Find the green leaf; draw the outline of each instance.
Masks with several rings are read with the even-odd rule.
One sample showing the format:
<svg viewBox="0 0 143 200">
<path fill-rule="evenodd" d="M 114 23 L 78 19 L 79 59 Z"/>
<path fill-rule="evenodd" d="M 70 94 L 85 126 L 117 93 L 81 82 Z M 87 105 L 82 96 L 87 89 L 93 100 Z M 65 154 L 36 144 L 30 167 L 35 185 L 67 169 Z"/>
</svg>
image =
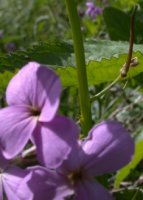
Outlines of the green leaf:
<svg viewBox="0 0 143 200">
<path fill-rule="evenodd" d="M 13 77 L 14 73 L 8 71 L 4 71 L 6 72 L 0 74 L 0 94 L 4 93 L 2 92 L 5 91 L 6 88 L 8 83 L 12 77 Z"/>
<path fill-rule="evenodd" d="M 121 68 L 125 62 L 127 57 L 127 54 L 122 54 L 117 58 L 113 57 L 109 59 L 103 59 L 99 62 L 100 61 L 90 61 L 88 65 L 87 63 L 87 70 L 88 82 L 89 86 L 111 81 L 115 80 L 119 74 Z M 78 87 L 77 80 L 76 68 L 69 66 L 65 67 L 67 68 L 57 68 L 56 71 L 59 76 L 60 76 L 63 86 L 73 86 Z M 135 67 L 130 68 L 130 70 L 128 74 L 129 79 L 130 78 L 134 76 L 139 74 L 139 73 L 143 72 L 143 55 L 139 52 L 137 52 L 133 54 L 133 58 L 134 56 L 138 57 L 139 63 L 139 65 Z"/>
<path fill-rule="evenodd" d="M 114 185 L 117 189 L 118 188 L 121 182 L 130 174 L 131 170 L 135 169 L 135 168 L 139 163 L 142 160 L 143 156 L 143 140 L 140 140 L 137 144 L 136 142 L 135 149 L 135 153 L 131 162 L 123 168 L 117 173 Z"/>
<path fill-rule="evenodd" d="M 103 14 L 104 18 L 107 28 L 107 30 L 111 39 L 114 40 L 119 40 L 128 41 L 129 39 L 130 22 L 130 18 L 127 14 L 120 10 L 112 7 L 108 7 L 104 9 Z"/>
<path fill-rule="evenodd" d="M 39 44 L 27 49 L 28 50 L 16 51 L 7 55 L 4 54 L 0 55 L 0 72 L 7 70 L 13 71 L 17 68 L 20 68 L 29 61 L 36 61 L 40 63 L 56 66 L 76 66 L 75 61 L 74 51 L 71 42 L 67 43 L 67 42 L 54 41 L 50 41 L 48 42 Z M 89 61 L 93 60 L 100 61 L 104 58 L 118 57 L 120 54 L 127 53 L 128 51 L 128 42 L 124 42 L 106 41 L 87 40 L 84 45 L 85 51 L 86 63 L 88 64 Z M 134 48 L 134 52 L 139 51 L 143 53 L 143 50 L 142 45 L 136 45 L 135 43 Z"/>
<path fill-rule="evenodd" d="M 6 55 L 5 54 L 0 55 L 0 72 L 2 72 L 6 70 L 14 71 L 16 68 L 20 68 L 25 64 L 30 61 L 36 61 L 40 63 L 56 66 L 64 66 L 64 67 L 69 65 L 71 66 L 75 66 L 75 60 L 74 51 L 71 42 L 67 43 L 67 42 L 54 41 L 50 41 L 45 43 L 41 43 L 25 50 L 20 51 L 16 51 L 10 54 Z M 107 41 L 103 40 L 99 41 L 93 40 L 87 40 L 84 45 L 85 49 L 86 64 L 87 63 L 92 60 L 100 61 L 104 58 L 118 57 L 120 54 L 127 53 L 128 51 L 128 42 L 123 42 Z M 143 53 L 143 50 L 142 45 L 136 45 L 135 43 L 134 48 L 134 52 L 139 51 Z"/>
<path fill-rule="evenodd" d="M 130 15 L 116 8 L 111 7 L 107 7 L 106 9 L 105 7 L 103 14 L 104 18 L 107 28 L 107 30 L 111 39 L 117 41 L 121 40 L 124 41 L 129 41 L 130 21 Z M 137 12 L 135 20 L 135 26 L 134 31 L 135 29 L 134 39 L 135 43 L 143 43 L 143 36 L 142 38 L 143 32 L 143 20 L 140 19 L 143 19 L 137 16 L 139 15 L 140 17 L 140 12 Z"/>
<path fill-rule="evenodd" d="M 58 42 L 54 41 L 56 42 L 43 43 L 45 44 L 42 43 L 38 45 L 33 46 L 32 48 L 28 48 L 27 50 L 17 51 L 10 54 L 1 54 L 0 57 L 0 84 L 0 92 L 4 91 L 5 90 L 8 83 L 12 77 L 15 73 L 15 71 L 19 69 L 23 66 L 30 61 L 36 61 L 40 63 L 52 65 L 64 65 L 66 64 L 65 61 L 73 52 L 73 46 L 68 43 L 62 42 Z"/>
<path fill-rule="evenodd" d="M 50 65 L 51 69 L 52 67 L 60 77 L 63 85 L 65 87 L 71 86 L 78 87 L 77 79 L 77 75 L 73 50 L 72 44 L 64 42 L 58 42 L 54 41 L 56 42 L 43 43 L 36 45 L 32 48 L 30 48 L 24 51 L 17 51 L 11 54 L 7 55 L 0 55 L 0 73 L 7 71 L 11 72 L 11 75 L 15 73 L 15 71 L 19 69 L 29 61 L 36 61 L 40 63 Z M 93 85 L 102 83 L 112 81 L 117 77 L 121 68 L 126 61 L 128 49 L 128 42 L 100 41 L 91 40 L 85 42 L 85 52 L 87 67 L 87 73 L 88 77 L 89 85 Z M 139 61 L 139 65 L 135 67 L 131 67 L 127 77 L 132 77 L 137 75 L 143 72 L 143 54 L 142 56 L 143 50 L 142 45 L 134 45 L 134 52 L 133 57 L 137 56 Z M 5 76 L 1 76 L 0 80 L 5 79 L 4 83 L 6 84 L 6 80 L 8 80 Z M 3 85 L 4 84 L 0 85 L 0 89 L 4 89 Z"/>
<path fill-rule="evenodd" d="M 128 9 L 134 8 L 132 7 L 140 1 L 138 0 L 115 0 L 117 1 L 113 1 L 112 4 L 114 6 L 118 8 L 125 9 L 127 10 Z"/>
<path fill-rule="evenodd" d="M 64 65 L 66 64 L 65 61 L 73 52 L 73 47 L 69 43 L 61 42 L 54 41 L 47 43 L 41 43 L 38 45 L 33 46 L 32 48 L 28 48 L 27 50 L 13 52 L 13 53 L 6 55 L 0 55 L 0 72 L 2 72 L 6 70 L 14 71 L 16 68 L 20 68 L 25 64 L 30 61 L 36 61 L 43 64 L 56 65 Z"/>
<path fill-rule="evenodd" d="M 141 188 L 139 191 L 139 188 L 133 188 L 129 190 L 128 189 L 122 190 L 120 193 L 120 191 L 115 193 L 115 199 L 118 200 L 142 200 L 143 198 L 143 193 Z"/>
<path fill-rule="evenodd" d="M 114 41 L 102 40 L 98 41 L 94 40 L 87 40 L 85 43 L 85 51 L 86 61 L 87 63 L 92 60 L 102 61 L 101 60 L 101 59 L 106 58 L 117 57 L 121 54 L 128 53 L 129 43 L 125 41 Z M 143 53 L 143 45 L 139 44 L 134 44 L 133 50 L 134 52 L 139 51 Z"/>
</svg>

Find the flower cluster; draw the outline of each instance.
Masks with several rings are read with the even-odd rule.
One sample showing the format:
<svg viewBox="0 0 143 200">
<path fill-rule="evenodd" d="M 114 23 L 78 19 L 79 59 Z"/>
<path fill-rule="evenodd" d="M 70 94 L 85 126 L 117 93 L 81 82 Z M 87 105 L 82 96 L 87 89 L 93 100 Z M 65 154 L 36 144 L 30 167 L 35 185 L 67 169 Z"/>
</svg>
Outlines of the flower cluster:
<svg viewBox="0 0 143 200">
<path fill-rule="evenodd" d="M 3 199 L 4 192 L 8 200 L 63 200 L 68 197 L 72 197 L 73 200 L 94 200 L 96 199 L 109 200 L 113 199 L 110 193 L 95 180 L 95 177 L 118 170 L 130 161 L 134 151 L 134 144 L 126 129 L 124 129 L 120 123 L 113 121 L 105 121 L 95 126 L 89 131 L 88 135 L 85 139 L 81 140 L 79 136 L 79 130 L 74 121 L 57 113 L 60 101 L 61 89 L 60 81 L 57 75 L 50 69 L 35 62 L 30 62 L 17 73 L 10 82 L 6 91 L 6 95 L 7 107 L 0 110 L 0 194 L 0 199 Z M 15 165 L 13 160 L 21 156 L 19 155 L 28 144 L 36 147 L 37 165 L 22 169 Z"/>
<path fill-rule="evenodd" d="M 97 6 L 94 6 L 96 5 L 92 2 L 88 2 L 86 3 L 87 9 L 85 14 L 89 16 L 94 20 L 95 20 L 97 15 L 101 15 L 102 13 L 102 8 L 101 8 Z"/>
</svg>

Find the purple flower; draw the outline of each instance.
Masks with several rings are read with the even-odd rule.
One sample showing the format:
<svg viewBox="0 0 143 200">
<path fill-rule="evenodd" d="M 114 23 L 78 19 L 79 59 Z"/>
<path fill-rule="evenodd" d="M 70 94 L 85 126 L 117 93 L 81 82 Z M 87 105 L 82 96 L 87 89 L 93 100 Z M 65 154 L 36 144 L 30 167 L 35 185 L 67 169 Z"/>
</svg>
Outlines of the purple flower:
<svg viewBox="0 0 143 200">
<path fill-rule="evenodd" d="M 11 52 L 15 50 L 15 43 L 13 42 L 8 43 L 5 47 L 7 52 Z"/>
<path fill-rule="evenodd" d="M 87 2 L 86 5 L 87 6 L 86 15 L 88 15 L 94 20 L 95 20 L 97 15 L 101 15 L 102 13 L 102 8 L 95 6 L 93 2 Z"/>
<path fill-rule="evenodd" d="M 74 141 L 78 134 L 74 134 L 77 132 L 74 127 L 71 127 L 70 120 L 65 118 L 66 117 L 55 116 L 58 108 L 60 99 L 61 89 L 60 81 L 57 75 L 51 70 L 42 65 L 35 62 L 30 62 L 17 73 L 10 82 L 7 89 L 6 94 L 6 99 L 9 106 L 6 108 L 0 110 L 0 146 L 2 150 L 4 156 L 8 159 L 12 158 L 19 153 L 25 146 L 30 138 L 35 145 L 36 143 L 38 156 L 44 163 L 44 159 L 49 163 L 49 166 L 54 167 L 59 165 L 61 161 L 61 158 L 66 159 L 71 150 L 70 146 L 69 141 Z M 47 156 L 45 158 L 42 158 L 43 151 L 46 151 Z M 45 137 L 46 139 L 46 147 L 45 144 Z M 68 134 L 66 129 L 69 130 Z M 58 143 L 56 142 L 58 137 Z M 75 130 L 73 133 L 73 129 Z M 51 156 L 47 155 L 51 154 Z"/>
<path fill-rule="evenodd" d="M 20 184 L 23 179 L 28 173 L 26 170 L 24 170 L 12 165 L 8 160 L 3 157 L 1 153 L 0 154 L 0 200 L 2 200 L 4 199 L 3 194 L 5 193 L 6 196 L 8 200 L 19 200 L 17 192 L 17 190 Z M 19 193 L 25 197 L 25 194 L 22 193 L 24 192 L 19 189 Z M 24 199 L 26 200 L 26 198 Z"/>
<path fill-rule="evenodd" d="M 44 167 L 37 166 L 29 169 L 31 173 L 24 179 L 23 184 L 20 185 L 20 189 L 29 194 L 29 198 L 26 200 L 40 200 L 38 199 L 47 200 L 62 200 L 66 197 L 73 195 L 73 200 L 86 200 L 88 199 L 93 200 L 100 199 L 105 200 L 109 200 L 113 199 L 113 198 L 104 187 L 103 187 L 96 181 L 95 181 L 94 177 L 102 175 L 106 173 L 110 173 L 116 171 L 128 163 L 131 159 L 134 152 L 134 144 L 126 129 L 124 129 L 120 123 L 114 121 L 114 122 L 105 121 L 92 128 L 88 136 L 84 141 L 80 141 L 77 143 L 72 144 L 73 149 L 66 160 L 62 164 L 59 168 L 54 171 L 47 168 L 46 162 Z M 46 152 L 44 152 L 42 157 L 46 157 Z"/>
</svg>

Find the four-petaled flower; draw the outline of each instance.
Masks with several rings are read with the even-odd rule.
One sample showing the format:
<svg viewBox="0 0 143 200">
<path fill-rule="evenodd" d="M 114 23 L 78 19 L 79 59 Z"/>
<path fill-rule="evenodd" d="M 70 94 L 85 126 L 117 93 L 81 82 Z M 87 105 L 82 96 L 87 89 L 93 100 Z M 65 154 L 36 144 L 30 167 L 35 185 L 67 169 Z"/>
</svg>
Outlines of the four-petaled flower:
<svg viewBox="0 0 143 200">
<path fill-rule="evenodd" d="M 131 159 L 134 152 L 134 145 L 133 141 L 128 133 L 126 129 L 124 129 L 120 123 L 113 121 L 106 121 L 97 125 L 91 129 L 87 138 L 83 141 L 79 141 L 76 143 L 72 144 L 72 150 L 67 159 L 62 164 L 58 169 L 54 170 L 49 170 L 46 162 L 44 163 L 44 167 L 36 166 L 29 169 L 30 173 L 23 181 L 19 188 L 19 189 L 24 191 L 27 195 L 27 200 L 40 200 L 38 199 L 47 200 L 62 200 L 67 197 L 73 195 L 73 200 L 88 200 L 86 199 L 95 200 L 109 200 L 113 199 L 113 198 L 104 187 L 102 187 L 96 180 L 95 182 L 95 177 L 108 173 L 116 171 L 128 163 Z M 46 150 L 43 154 L 43 157 L 47 157 Z M 71 127 L 75 126 L 71 120 Z M 75 127 L 72 131 L 76 131 Z M 44 145 L 46 145 L 46 140 Z"/>
<path fill-rule="evenodd" d="M 46 67 L 35 62 L 30 62 L 19 71 L 13 78 L 10 82 L 7 89 L 6 94 L 6 99 L 9 106 L 0 110 L 0 147 L 2 151 L 4 156 L 8 159 L 12 158 L 19 153 L 25 146 L 30 139 L 37 147 L 37 151 L 38 157 L 42 157 L 43 151 L 47 151 L 47 157 L 45 157 L 46 162 L 48 162 L 50 167 L 57 167 L 62 162 L 60 158 L 66 159 L 71 150 L 70 144 L 67 142 L 76 140 L 78 134 L 73 135 L 68 122 L 69 120 L 64 117 L 60 116 L 55 116 L 59 105 L 61 90 L 61 86 L 60 81 L 57 75 L 51 70 Z M 44 146 L 45 140 L 44 142 L 43 137 L 46 138 L 46 146 Z M 51 152 L 54 155 L 48 156 Z M 66 130 L 66 128 L 70 130 L 68 133 Z M 56 142 L 58 138 L 58 143 Z"/>
</svg>

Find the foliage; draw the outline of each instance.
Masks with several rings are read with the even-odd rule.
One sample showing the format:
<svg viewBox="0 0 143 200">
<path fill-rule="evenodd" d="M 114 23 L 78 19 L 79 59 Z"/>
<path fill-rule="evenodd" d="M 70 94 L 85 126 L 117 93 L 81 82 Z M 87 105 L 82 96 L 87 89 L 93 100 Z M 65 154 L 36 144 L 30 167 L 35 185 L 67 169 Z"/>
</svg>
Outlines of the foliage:
<svg viewBox="0 0 143 200">
<path fill-rule="evenodd" d="M 51 67 L 55 69 L 57 73 L 60 77 L 63 85 L 65 87 L 73 86 L 77 87 L 77 79 L 75 63 L 74 59 L 73 48 L 71 44 L 63 42 L 57 42 L 53 42 L 45 43 L 35 46 L 24 51 L 18 51 L 6 56 L 1 56 L 0 63 L 1 66 L 0 71 L 3 72 L 6 70 L 13 72 L 28 62 L 34 60 L 40 63 L 51 65 Z M 126 61 L 127 55 L 126 53 L 128 48 L 128 43 L 119 42 L 101 41 L 95 42 L 97 41 L 87 41 L 85 44 L 85 53 L 87 65 L 87 69 L 88 79 L 89 85 L 95 85 L 100 84 L 106 82 L 113 81 L 119 74 L 121 68 Z M 142 53 L 143 53 L 141 45 L 135 45 L 134 50 L 139 52 L 135 52 L 133 56 L 138 57 L 139 65 L 130 69 L 129 76 L 130 78 L 143 72 Z M 1 78 L 1 83 L 3 80 L 7 85 L 5 74 Z M 106 52 L 104 49 L 104 45 L 106 45 Z M 3 87 L 3 85 L 0 86 Z"/>
<path fill-rule="evenodd" d="M 130 21 L 130 15 L 129 13 L 125 13 L 122 11 L 116 8 L 110 7 L 108 7 L 104 9 L 104 14 L 103 12 L 105 22 L 107 27 L 107 30 L 111 39 L 119 41 L 119 40 L 124 41 L 128 41 L 129 39 Z M 135 37 L 134 39 L 135 43 L 143 43 L 143 37 L 142 39 L 143 31 L 143 22 L 142 18 L 139 17 L 142 12 L 138 12 L 137 15 L 135 22 Z"/>
</svg>

